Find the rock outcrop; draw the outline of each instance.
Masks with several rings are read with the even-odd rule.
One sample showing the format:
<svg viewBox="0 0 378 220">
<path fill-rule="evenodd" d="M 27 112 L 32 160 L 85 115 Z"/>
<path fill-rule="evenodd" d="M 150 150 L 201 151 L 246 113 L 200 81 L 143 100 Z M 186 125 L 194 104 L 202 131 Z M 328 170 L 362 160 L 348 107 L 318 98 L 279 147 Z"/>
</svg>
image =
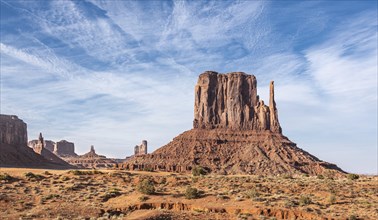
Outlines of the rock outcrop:
<svg viewBox="0 0 378 220">
<path fill-rule="evenodd" d="M 112 168 L 116 166 L 117 162 L 102 155 L 98 155 L 95 151 L 94 146 L 92 145 L 89 152 L 83 155 L 72 157 L 63 157 L 64 160 L 72 165 L 83 168 Z"/>
<path fill-rule="evenodd" d="M 73 157 L 78 156 L 75 152 L 75 148 L 74 143 L 66 141 L 67 140 L 62 140 L 57 142 L 56 142 L 54 146 L 54 151 L 53 149 L 54 154 L 58 155 L 61 157 Z"/>
<path fill-rule="evenodd" d="M 32 149 L 33 147 L 34 152 L 42 156 L 47 160 L 51 162 L 65 166 L 68 166 L 68 163 L 66 162 L 46 148 L 45 143 L 46 143 L 42 135 L 42 133 L 40 133 L 37 142 L 33 145 Z M 30 148 L 30 145 L 29 146 Z"/>
<path fill-rule="evenodd" d="M 143 140 L 141 145 L 136 145 L 134 148 L 134 156 L 147 154 L 147 141 L 145 140 Z"/>
<path fill-rule="evenodd" d="M 0 138 L 1 136 L 0 145 L 0 167 L 13 167 L 36 168 L 66 169 L 72 168 L 72 166 L 68 164 L 63 161 L 58 162 L 49 160 L 41 155 L 34 152 L 33 149 L 27 146 L 28 142 L 27 137 L 27 125 L 20 119 L 16 116 L 12 115 L 6 115 L 0 114 Z"/>
<path fill-rule="evenodd" d="M 1 114 L 0 117 L 0 139 L 1 143 L 10 145 L 15 146 L 26 146 L 27 144 L 27 125 L 15 115 L 5 115 Z"/>
<path fill-rule="evenodd" d="M 189 172 L 194 166 L 202 166 L 210 172 L 225 174 L 250 174 L 267 175 L 304 173 L 312 175 L 331 173 L 335 175 L 342 174 L 342 170 L 335 165 L 322 161 L 299 148 L 286 137 L 282 135 L 282 130 L 278 118 L 278 114 L 274 94 L 274 82 L 270 82 L 269 106 L 265 105 L 263 100 L 259 100 L 257 93 L 257 82 L 254 76 L 239 72 L 224 74 L 209 71 L 200 75 L 195 90 L 195 97 L 193 129 L 185 132 L 174 139 L 169 143 L 150 154 L 134 157 L 121 164 L 121 168 L 136 170 L 149 169 L 176 172 Z"/>
<path fill-rule="evenodd" d="M 215 72 L 208 71 L 200 75 L 195 90 L 195 96 L 194 115 L 193 128 L 207 129 L 222 128 L 236 130 L 255 130 L 259 131 L 268 130 L 281 133 L 274 96 L 274 87 L 273 80 L 271 83 L 269 107 L 264 104 L 257 94 L 257 82 L 255 76 L 246 74 L 241 72 L 237 72 L 228 74 L 219 74 Z"/>
</svg>

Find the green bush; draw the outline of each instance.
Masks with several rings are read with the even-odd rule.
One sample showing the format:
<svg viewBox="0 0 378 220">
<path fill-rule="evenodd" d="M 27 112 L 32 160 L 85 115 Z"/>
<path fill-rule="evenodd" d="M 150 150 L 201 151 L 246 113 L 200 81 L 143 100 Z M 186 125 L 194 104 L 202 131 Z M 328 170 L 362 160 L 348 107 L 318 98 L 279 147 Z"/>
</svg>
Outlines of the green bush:
<svg viewBox="0 0 378 220">
<path fill-rule="evenodd" d="M 185 192 L 185 198 L 188 199 L 195 199 L 200 197 L 200 193 L 196 188 L 188 187 L 187 188 Z"/>
<path fill-rule="evenodd" d="M 138 190 L 138 191 L 144 194 L 150 195 L 155 193 L 155 191 L 154 182 L 152 180 L 146 179 L 142 181 L 138 184 L 137 188 Z"/>
<path fill-rule="evenodd" d="M 206 175 L 207 172 L 206 171 L 203 167 L 199 166 L 194 166 L 196 167 L 193 167 L 192 171 L 192 175 L 195 176 Z"/>
<path fill-rule="evenodd" d="M 359 175 L 355 174 L 349 174 L 348 173 L 347 178 L 351 180 L 355 180 L 359 179 Z"/>
</svg>

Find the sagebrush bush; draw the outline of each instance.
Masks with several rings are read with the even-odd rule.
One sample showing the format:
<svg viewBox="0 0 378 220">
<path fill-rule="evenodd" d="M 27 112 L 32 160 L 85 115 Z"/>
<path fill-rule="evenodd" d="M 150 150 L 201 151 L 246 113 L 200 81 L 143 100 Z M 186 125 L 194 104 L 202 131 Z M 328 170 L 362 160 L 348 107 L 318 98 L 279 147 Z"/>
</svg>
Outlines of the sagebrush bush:
<svg viewBox="0 0 378 220">
<path fill-rule="evenodd" d="M 196 188 L 188 187 L 187 188 L 185 192 L 185 198 L 188 199 L 195 199 L 200 197 L 200 193 Z"/>
<path fill-rule="evenodd" d="M 312 201 L 310 197 L 308 196 L 306 196 L 302 195 L 299 200 L 299 204 L 302 206 L 308 205 L 312 203 Z"/>
<path fill-rule="evenodd" d="M 138 191 L 144 194 L 150 195 L 155 193 L 156 189 L 155 191 L 154 183 L 153 181 L 149 179 L 144 179 L 146 180 L 141 181 L 138 185 L 137 187 Z"/>
<path fill-rule="evenodd" d="M 13 179 L 13 177 L 6 173 L 2 174 L 0 174 L 0 180 L 9 181 Z"/>
<path fill-rule="evenodd" d="M 359 179 L 359 175 L 355 174 L 349 174 L 348 173 L 347 178 L 351 180 L 355 180 Z"/>
<path fill-rule="evenodd" d="M 207 172 L 206 171 L 203 167 L 199 166 L 194 166 L 196 167 L 193 167 L 192 171 L 192 175 L 195 176 L 206 175 Z"/>
</svg>

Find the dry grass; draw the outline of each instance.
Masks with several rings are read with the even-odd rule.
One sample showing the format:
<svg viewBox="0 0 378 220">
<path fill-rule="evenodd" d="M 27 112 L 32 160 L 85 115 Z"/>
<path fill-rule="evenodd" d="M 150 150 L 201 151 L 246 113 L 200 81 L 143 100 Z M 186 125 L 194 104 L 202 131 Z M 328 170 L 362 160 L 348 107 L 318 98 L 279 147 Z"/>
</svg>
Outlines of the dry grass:
<svg viewBox="0 0 378 220">
<path fill-rule="evenodd" d="M 0 175 L 4 175 L 4 180 L 0 180 L 0 211 L 3 219 L 87 219 L 149 219 L 152 215 L 168 219 L 270 219 L 283 219 L 279 216 L 295 216 L 299 219 L 320 219 L 324 218 L 345 219 L 349 218 L 364 219 L 378 219 L 378 176 L 361 176 L 357 179 L 335 179 L 300 176 L 263 177 L 243 175 L 233 176 L 221 176 L 213 175 L 199 176 L 194 178 L 190 175 L 153 172 L 130 172 L 115 170 L 101 170 L 101 172 L 75 171 L 32 169 L 16 169 L 0 168 Z M 139 185 L 147 178 L 154 183 L 155 193 L 147 197 L 137 190 Z M 187 188 L 195 189 L 201 193 L 201 197 L 186 198 Z M 12 182 L 8 180 L 7 176 L 12 177 Z"/>
</svg>

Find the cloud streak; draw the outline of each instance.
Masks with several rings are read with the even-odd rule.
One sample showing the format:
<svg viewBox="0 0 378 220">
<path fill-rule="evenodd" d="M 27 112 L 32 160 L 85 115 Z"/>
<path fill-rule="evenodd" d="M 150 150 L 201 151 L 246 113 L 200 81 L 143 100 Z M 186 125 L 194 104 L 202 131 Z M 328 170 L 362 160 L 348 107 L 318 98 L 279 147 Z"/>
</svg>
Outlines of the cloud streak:
<svg viewBox="0 0 378 220">
<path fill-rule="evenodd" d="M 206 70 L 215 70 L 221 72 L 242 71 L 256 75 L 258 82 L 258 92 L 265 101 L 268 97 L 268 84 L 271 79 L 276 81 L 276 95 L 283 132 L 300 146 L 322 159 L 335 162 L 348 171 L 375 173 L 377 161 L 372 152 L 376 152 L 377 140 L 377 95 L 377 21 L 377 13 L 367 2 L 353 6 L 340 2 L 334 7 L 321 2 L 293 2 L 283 5 L 279 2 L 251 1 L 212 1 L 208 2 L 190 1 L 54 1 L 47 3 L 43 1 L 13 1 L 1 0 L 1 113 L 17 114 L 28 123 L 30 140 L 36 137 L 41 130 L 47 139 L 59 140 L 66 139 L 75 142 L 78 153 L 85 153 L 93 143 L 99 153 L 114 157 L 123 157 L 132 153 L 132 147 L 143 139 L 149 140 L 151 151 L 165 144 L 178 134 L 191 128 L 193 113 L 193 90 L 198 74 Z M 350 160 L 352 155 L 364 162 L 357 166 Z"/>
</svg>

